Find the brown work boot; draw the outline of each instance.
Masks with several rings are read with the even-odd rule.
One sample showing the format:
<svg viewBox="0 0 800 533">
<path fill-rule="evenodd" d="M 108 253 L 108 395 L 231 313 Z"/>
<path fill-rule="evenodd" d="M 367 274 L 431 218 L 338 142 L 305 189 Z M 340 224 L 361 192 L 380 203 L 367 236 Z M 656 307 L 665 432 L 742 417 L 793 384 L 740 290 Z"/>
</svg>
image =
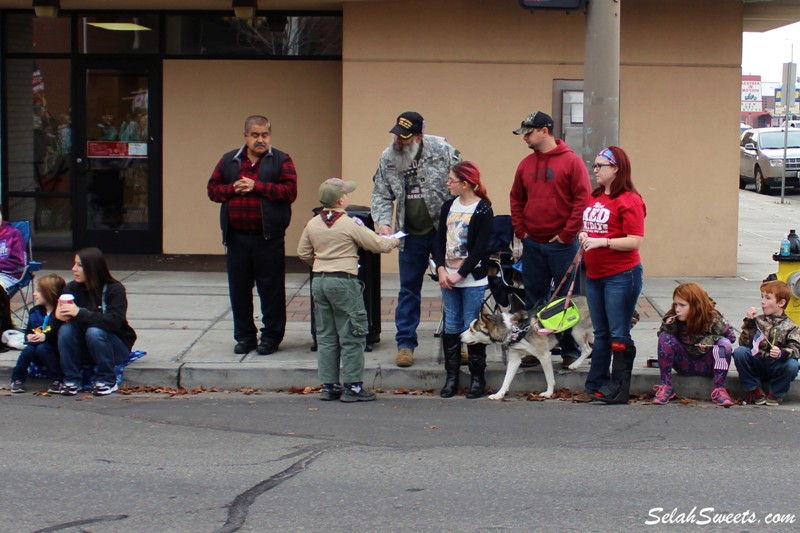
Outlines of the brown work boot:
<svg viewBox="0 0 800 533">
<path fill-rule="evenodd" d="M 526 355 L 521 358 L 520 367 L 526 368 L 533 367 L 540 365 L 540 361 L 535 356 L 531 355 Z"/>
<path fill-rule="evenodd" d="M 413 356 L 413 349 L 409 348 L 400 348 L 396 356 L 396 365 L 399 367 L 408 367 L 412 366 L 414 361 Z"/>
</svg>

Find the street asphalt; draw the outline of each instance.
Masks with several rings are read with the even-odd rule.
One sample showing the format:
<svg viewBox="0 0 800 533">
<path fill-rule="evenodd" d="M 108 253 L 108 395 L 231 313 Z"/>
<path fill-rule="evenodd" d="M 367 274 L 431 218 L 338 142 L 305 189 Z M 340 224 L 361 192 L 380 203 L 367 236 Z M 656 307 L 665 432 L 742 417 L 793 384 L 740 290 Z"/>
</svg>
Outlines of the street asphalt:
<svg viewBox="0 0 800 533">
<path fill-rule="evenodd" d="M 177 387 L 227 390 L 244 389 L 283 390 L 318 386 L 308 311 L 309 281 L 307 274 L 288 274 L 286 281 L 287 306 L 289 318 L 285 337 L 277 353 L 262 357 L 253 352 L 244 356 L 233 354 L 232 323 L 225 272 L 174 272 L 147 270 L 114 270 L 114 275 L 126 285 L 129 300 L 128 319 L 139 335 L 135 348 L 148 354 L 132 364 L 124 372 L 125 386 Z M 778 250 L 780 240 L 790 228 L 800 227 L 800 196 L 788 196 L 783 204 L 778 196 L 763 196 L 749 190 L 740 192 L 737 277 L 673 278 L 646 276 L 639 306 L 645 317 L 632 331 L 638 350 L 637 365 L 632 382 L 632 392 L 649 393 L 658 381 L 657 369 L 645 368 L 647 358 L 656 358 L 656 332 L 659 326 L 659 316 L 670 307 L 673 288 L 683 281 L 696 281 L 705 287 L 721 311 L 737 330 L 748 308 L 759 305 L 759 286 L 762 279 L 779 268 L 771 255 Z M 440 361 L 440 340 L 433 335 L 439 322 L 437 317 L 424 317 L 418 330 L 419 346 L 415 353 L 415 364 L 409 368 L 395 367 L 394 323 L 390 311 L 383 310 L 380 340 L 366 356 L 365 385 L 386 392 L 401 389 L 437 392 L 443 383 L 444 372 Z M 673 382 L 679 395 L 707 401 L 711 390 L 710 379 L 676 377 Z M 545 383 L 541 368 L 523 369 L 514 381 L 509 395 L 544 390 Z M 576 371 L 562 371 L 556 375 L 556 390 L 582 391 L 589 362 Z M 487 373 L 488 386 L 495 390 L 500 386 L 505 371 L 499 351 L 490 346 Z M 383 305 L 397 297 L 398 275 L 382 274 L 380 282 Z M 0 352 L 0 379 L 6 388 L 18 351 Z M 440 293 L 436 282 L 425 280 L 423 292 L 423 301 L 438 301 Z M 726 383 L 732 395 L 739 398 L 743 396 L 736 371 L 731 371 Z M 795 384 L 787 399 L 788 404 L 800 401 L 800 391 Z M 30 390 L 44 389 L 47 383 L 32 380 Z M 57 273 L 71 280 L 70 263 Z M 468 381 L 468 368 L 462 367 L 462 385 Z M 395 254 L 383 257 L 382 261 L 396 261 Z"/>
</svg>

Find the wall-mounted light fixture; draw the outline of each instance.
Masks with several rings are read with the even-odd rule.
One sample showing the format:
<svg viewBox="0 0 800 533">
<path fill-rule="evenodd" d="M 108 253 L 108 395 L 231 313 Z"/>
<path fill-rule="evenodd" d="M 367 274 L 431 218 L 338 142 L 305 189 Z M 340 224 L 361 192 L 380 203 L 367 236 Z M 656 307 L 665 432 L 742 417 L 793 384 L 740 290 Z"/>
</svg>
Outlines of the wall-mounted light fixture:
<svg viewBox="0 0 800 533">
<path fill-rule="evenodd" d="M 60 0 L 34 0 L 32 2 L 35 14 L 38 17 L 43 17 L 52 18 L 57 17 L 60 6 Z"/>
<path fill-rule="evenodd" d="M 255 16 L 257 8 L 257 0 L 232 0 L 232 5 L 236 19 L 253 19 Z"/>
</svg>

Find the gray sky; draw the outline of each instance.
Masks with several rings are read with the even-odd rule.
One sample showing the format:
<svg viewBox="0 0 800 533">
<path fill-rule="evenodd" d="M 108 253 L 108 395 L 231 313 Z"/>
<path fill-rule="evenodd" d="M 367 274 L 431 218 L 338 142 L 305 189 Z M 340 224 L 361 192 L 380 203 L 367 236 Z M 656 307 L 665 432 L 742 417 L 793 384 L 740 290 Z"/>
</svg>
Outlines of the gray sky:
<svg viewBox="0 0 800 533">
<path fill-rule="evenodd" d="M 743 37 L 742 74 L 747 75 L 761 75 L 763 82 L 781 82 L 783 63 L 791 62 L 800 63 L 800 22 L 762 33 L 744 32 Z M 791 59 L 793 45 L 793 61 Z"/>
</svg>

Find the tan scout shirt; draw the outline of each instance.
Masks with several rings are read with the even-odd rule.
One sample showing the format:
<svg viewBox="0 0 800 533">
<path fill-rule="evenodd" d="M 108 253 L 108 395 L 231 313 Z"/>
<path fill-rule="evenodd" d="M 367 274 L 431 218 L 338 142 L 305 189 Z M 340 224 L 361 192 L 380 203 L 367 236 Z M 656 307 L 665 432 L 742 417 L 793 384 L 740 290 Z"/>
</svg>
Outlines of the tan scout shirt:
<svg viewBox="0 0 800 533">
<path fill-rule="evenodd" d="M 385 253 L 391 251 L 394 247 L 393 240 L 378 235 L 364 225 L 360 219 L 342 215 L 329 229 L 319 215 L 314 217 L 309 221 L 304 229 L 297 248 L 298 257 L 312 267 L 313 272 L 346 272 L 354 275 L 358 275 L 358 247 L 362 248 L 375 253 Z M 334 209 L 332 211 L 340 211 L 343 209 Z"/>
</svg>

